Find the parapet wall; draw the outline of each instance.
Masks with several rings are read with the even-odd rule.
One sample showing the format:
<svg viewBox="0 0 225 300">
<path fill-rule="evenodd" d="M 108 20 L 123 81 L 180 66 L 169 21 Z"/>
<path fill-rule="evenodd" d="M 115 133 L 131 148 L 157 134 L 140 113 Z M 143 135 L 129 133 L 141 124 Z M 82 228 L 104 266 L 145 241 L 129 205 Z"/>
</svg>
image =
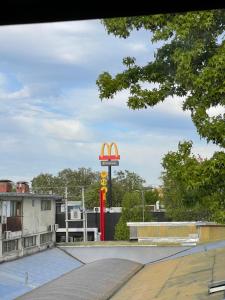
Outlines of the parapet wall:
<svg viewBox="0 0 225 300">
<path fill-rule="evenodd" d="M 221 240 L 225 240 L 225 225 L 213 223 L 214 222 L 131 222 L 127 223 L 130 229 L 130 240 L 147 241 L 151 241 L 155 243 L 184 243 L 189 243 L 196 244 L 204 242 L 208 242 Z"/>
</svg>

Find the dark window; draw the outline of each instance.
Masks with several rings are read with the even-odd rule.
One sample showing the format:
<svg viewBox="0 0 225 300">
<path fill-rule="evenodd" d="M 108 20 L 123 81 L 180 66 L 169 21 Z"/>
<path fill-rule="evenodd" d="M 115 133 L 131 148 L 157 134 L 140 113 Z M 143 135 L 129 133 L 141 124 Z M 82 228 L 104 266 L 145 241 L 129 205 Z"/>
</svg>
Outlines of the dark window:
<svg viewBox="0 0 225 300">
<path fill-rule="evenodd" d="M 29 237 L 25 237 L 23 240 L 23 244 L 24 248 L 26 248 L 31 247 L 36 245 L 36 236 L 31 236 Z"/>
<path fill-rule="evenodd" d="M 15 201 L 10 201 L 10 216 L 21 216 L 21 202 Z"/>
<path fill-rule="evenodd" d="M 49 200 L 41 200 L 41 210 L 51 210 L 51 201 Z"/>
<path fill-rule="evenodd" d="M 41 234 L 40 237 L 40 244 L 46 243 L 52 241 L 52 233 L 44 233 L 46 234 Z"/>
<path fill-rule="evenodd" d="M 7 241 L 3 242 L 3 253 L 10 252 L 16 250 L 18 250 L 18 240 L 9 240 L 11 241 Z"/>
</svg>

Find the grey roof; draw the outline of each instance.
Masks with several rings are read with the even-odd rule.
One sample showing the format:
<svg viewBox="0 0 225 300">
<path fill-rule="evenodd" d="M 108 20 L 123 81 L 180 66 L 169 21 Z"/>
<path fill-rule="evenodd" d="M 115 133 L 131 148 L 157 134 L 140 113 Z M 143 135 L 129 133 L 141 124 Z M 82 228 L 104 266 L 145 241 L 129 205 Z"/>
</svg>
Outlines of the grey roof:
<svg viewBox="0 0 225 300">
<path fill-rule="evenodd" d="M 58 278 L 16 299 L 25 300 L 38 300 L 42 299 L 47 300 L 85 300 L 99 300 L 107 299 L 111 296 L 130 278 L 139 270 L 144 266 L 142 265 L 128 260 L 116 259 L 105 259 L 85 265 Z"/>
<path fill-rule="evenodd" d="M 57 248 L 53 248 L 45 251 L 40 252 L 8 262 L 0 263 L 0 300 L 11 300 L 32 290 L 33 289 L 38 287 L 74 269 L 79 268 L 82 264 L 81 262 L 73 258 Z"/>
<path fill-rule="evenodd" d="M 63 198 L 62 196 L 56 195 L 43 194 L 31 193 L 25 193 L 7 192 L 1 192 L 0 194 L 0 198 L 18 198 L 18 200 L 22 200 L 24 198 L 41 198 L 50 199 L 59 200 Z"/>
</svg>

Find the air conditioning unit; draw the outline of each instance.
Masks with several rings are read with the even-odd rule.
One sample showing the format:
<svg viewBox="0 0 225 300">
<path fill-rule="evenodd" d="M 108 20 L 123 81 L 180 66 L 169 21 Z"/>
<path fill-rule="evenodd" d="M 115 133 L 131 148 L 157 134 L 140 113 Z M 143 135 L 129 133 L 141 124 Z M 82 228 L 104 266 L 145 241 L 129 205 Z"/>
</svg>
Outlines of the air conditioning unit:
<svg viewBox="0 0 225 300">
<path fill-rule="evenodd" d="M 11 240 L 11 231 L 5 231 L 5 239 L 9 240 L 10 238 Z"/>
<path fill-rule="evenodd" d="M 7 216 L 1 216 L 1 222 L 2 224 L 6 224 L 7 222 Z"/>
<path fill-rule="evenodd" d="M 70 219 L 73 220 L 80 220 L 81 218 L 81 213 L 79 209 L 73 209 L 72 211 L 71 209 L 70 215 Z"/>
<path fill-rule="evenodd" d="M 54 229 L 54 225 L 49 225 L 48 227 L 48 231 L 51 231 L 51 233 Z"/>
<path fill-rule="evenodd" d="M 54 224 L 54 229 L 56 232 L 59 226 L 58 224 Z"/>
</svg>

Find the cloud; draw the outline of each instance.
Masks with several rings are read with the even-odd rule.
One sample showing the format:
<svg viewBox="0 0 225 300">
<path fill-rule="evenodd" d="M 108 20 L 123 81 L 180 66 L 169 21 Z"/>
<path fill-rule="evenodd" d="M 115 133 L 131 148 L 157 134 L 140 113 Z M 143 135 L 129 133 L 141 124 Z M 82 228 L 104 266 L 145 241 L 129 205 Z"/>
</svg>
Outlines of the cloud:
<svg viewBox="0 0 225 300">
<path fill-rule="evenodd" d="M 127 107 L 127 101 L 130 93 L 126 90 L 117 94 L 115 99 L 100 101 L 95 81 L 101 72 L 106 71 L 117 73 L 123 69 L 121 62 L 124 56 L 135 56 L 140 64 L 147 62 L 153 57 L 155 48 L 149 43 L 150 35 L 146 32 L 134 32 L 128 40 L 120 39 L 107 35 L 99 20 L 11 26 L 5 26 L 0 29 L 0 64 L 1 68 L 0 79 L 0 136 L 1 142 L 0 155 L 4 158 L 0 167 L 0 176 L 18 180 L 21 179 L 28 180 L 42 172 L 55 173 L 64 168 L 77 168 L 83 166 L 101 170 L 98 157 L 102 141 L 117 142 L 121 153 L 120 168 L 138 172 L 142 176 L 150 183 L 158 184 L 161 168 L 160 162 L 164 154 L 170 150 L 175 150 L 180 139 L 193 139 L 196 144 L 196 149 L 202 153 L 212 152 L 214 148 L 199 140 L 188 112 L 183 112 L 181 107 L 183 99 L 178 97 L 170 98 L 154 107 L 146 110 L 132 110 Z"/>
<path fill-rule="evenodd" d="M 212 107 L 211 108 L 207 110 L 208 115 L 211 117 L 213 117 L 221 115 L 225 115 L 225 107 L 221 105 L 216 105 L 218 106 Z"/>
</svg>

